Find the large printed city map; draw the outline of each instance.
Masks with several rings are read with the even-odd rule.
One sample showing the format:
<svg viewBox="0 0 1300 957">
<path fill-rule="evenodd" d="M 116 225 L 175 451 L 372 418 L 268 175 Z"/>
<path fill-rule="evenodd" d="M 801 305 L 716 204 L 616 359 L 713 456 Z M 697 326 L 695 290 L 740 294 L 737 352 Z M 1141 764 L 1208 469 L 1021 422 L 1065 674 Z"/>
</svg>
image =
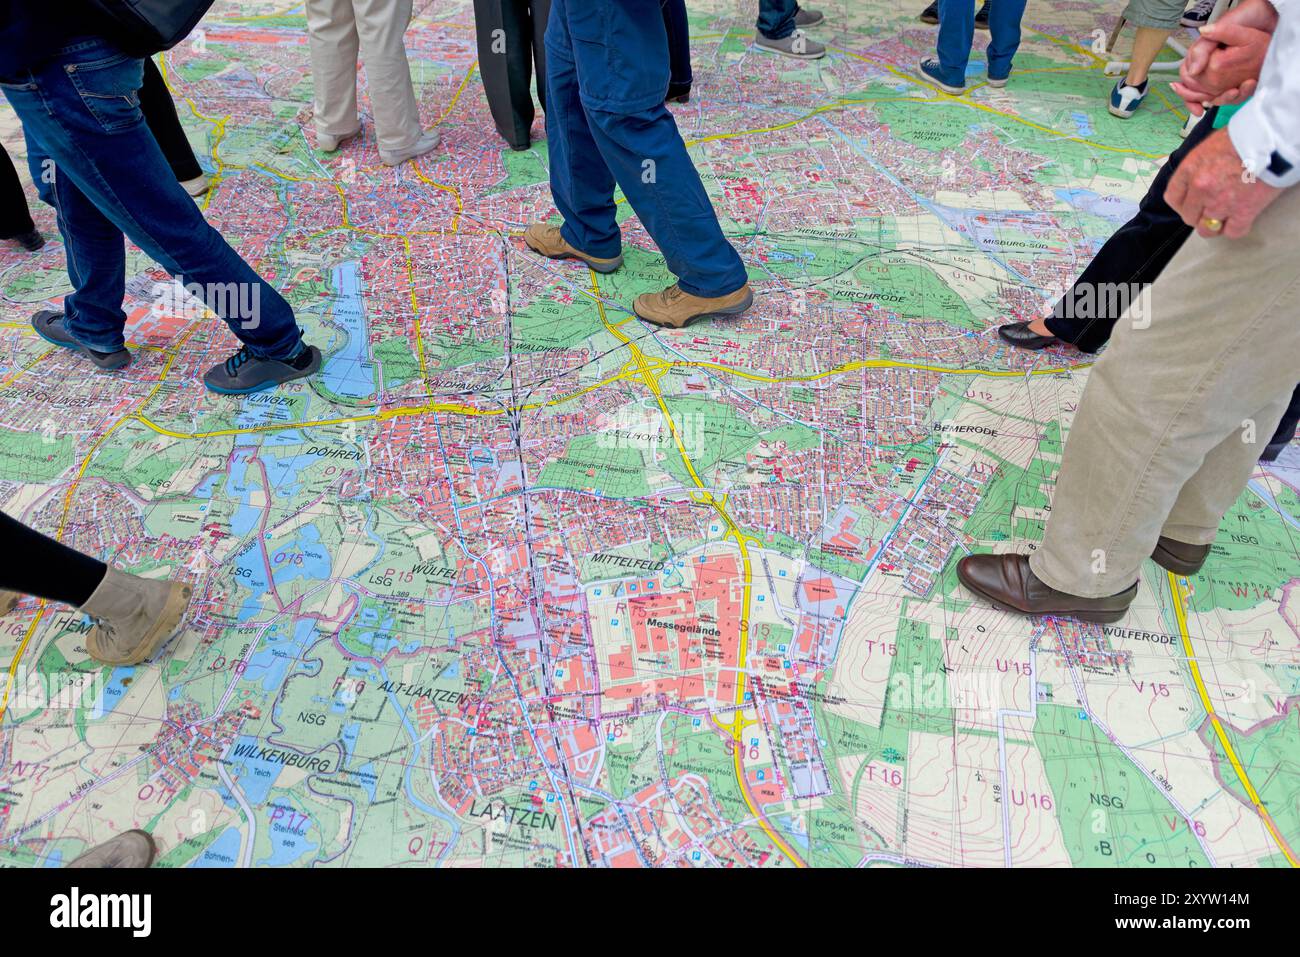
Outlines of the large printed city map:
<svg viewBox="0 0 1300 957">
<path fill-rule="evenodd" d="M 423 122 L 443 136 L 437 152 L 395 169 L 380 164 L 363 86 L 364 137 L 333 154 L 316 151 L 304 10 L 284 0 L 219 1 L 201 30 L 159 60 L 191 141 L 214 186 L 199 204 L 235 247 L 288 298 L 325 360 L 321 375 L 243 399 L 205 392 L 200 374 L 238 347 L 231 333 L 135 248 L 128 255 L 129 368 L 109 375 L 37 338 L 26 320 L 70 291 L 52 212 L 28 193 L 48 247 L 0 252 L 0 508 L 126 571 L 192 582 L 195 596 L 179 635 L 141 667 L 99 667 L 85 651 L 89 620 L 70 607 L 28 598 L 0 622 L 0 864 L 55 867 L 129 827 L 154 834 L 165 866 L 1296 866 L 1300 842 L 1300 448 L 1259 469 L 1228 514 L 1203 572 L 1176 579 L 1148 561 L 1131 614 L 1112 627 L 1009 616 L 972 597 L 955 581 L 954 564 L 968 552 L 1030 549 L 1041 539 L 1061 454 L 1093 357 L 1062 347 L 1027 354 L 1004 346 L 997 325 L 1042 314 L 1139 202 L 1186 116 L 1163 80 L 1131 121 L 1109 116 L 1097 38 L 1114 24 L 1117 4 L 1033 0 L 1011 84 L 987 87 L 979 33 L 968 95 L 948 97 L 909 72 L 935 40 L 910 4 L 825 3 L 827 58 L 801 63 L 754 50 L 752 2 L 690 2 L 695 90 L 672 110 L 723 225 L 745 261 L 758 301 L 744 317 L 664 332 L 631 316 L 632 298 L 672 282 L 662 257 L 619 194 L 627 266 L 610 276 L 528 253 L 522 227 L 553 215 L 541 118 L 531 150 L 512 153 L 497 137 L 486 109 L 468 0 L 419 3 L 407 41 Z M 12 154 L 25 152 L 7 105 L 0 126 Z"/>
</svg>

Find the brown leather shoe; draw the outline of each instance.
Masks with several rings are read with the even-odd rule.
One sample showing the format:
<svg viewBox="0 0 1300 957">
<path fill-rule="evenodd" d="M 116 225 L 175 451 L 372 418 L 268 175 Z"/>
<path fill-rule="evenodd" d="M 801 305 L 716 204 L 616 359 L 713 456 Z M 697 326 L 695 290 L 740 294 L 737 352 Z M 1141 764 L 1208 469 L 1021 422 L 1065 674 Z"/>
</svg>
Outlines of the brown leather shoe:
<svg viewBox="0 0 1300 957">
<path fill-rule="evenodd" d="M 983 554 L 967 556 L 957 564 L 957 575 L 964 585 L 999 608 L 1029 615 L 1048 615 L 1098 623 L 1113 623 L 1123 618 L 1137 593 L 1137 584 L 1118 594 L 1103 598 L 1087 598 L 1075 596 L 1050 588 L 1032 573 L 1027 556 L 1016 554 Z"/>
<path fill-rule="evenodd" d="M 747 283 L 733 293 L 719 297 L 700 297 L 684 292 L 676 283 L 657 293 L 646 293 L 638 297 L 634 304 L 634 311 L 639 318 L 656 325 L 672 328 L 682 328 L 704 318 L 739 315 L 749 309 L 754 297 Z"/>
<path fill-rule="evenodd" d="M 595 271 L 604 274 L 611 273 L 620 267 L 624 260 L 622 254 L 612 258 L 603 258 L 590 255 L 570 245 L 562 236 L 560 227 L 543 223 L 534 223 L 527 227 L 523 235 L 525 243 L 534 251 L 549 258 L 558 259 L 576 258 L 585 262 Z"/>
<path fill-rule="evenodd" d="M 89 850 L 66 866 L 73 868 L 148 868 L 157 857 L 157 847 L 152 837 L 144 830 L 131 830 L 122 833 L 107 841 Z"/>
<path fill-rule="evenodd" d="M 1151 556 L 1152 560 L 1161 567 L 1178 575 L 1188 576 L 1197 573 L 1204 564 L 1211 550 L 1211 545 L 1197 545 L 1180 542 L 1161 535 Z"/>
</svg>

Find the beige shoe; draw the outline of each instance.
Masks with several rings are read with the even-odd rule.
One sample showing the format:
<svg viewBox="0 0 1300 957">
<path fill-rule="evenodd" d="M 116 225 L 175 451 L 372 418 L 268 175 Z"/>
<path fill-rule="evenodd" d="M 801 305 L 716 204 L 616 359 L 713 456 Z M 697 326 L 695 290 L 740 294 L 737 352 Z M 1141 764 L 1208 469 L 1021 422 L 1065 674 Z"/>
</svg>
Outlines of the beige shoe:
<svg viewBox="0 0 1300 957">
<path fill-rule="evenodd" d="M 192 590 L 190 585 L 180 582 L 146 579 L 116 570 L 110 566 L 103 580 L 80 609 L 96 622 L 86 637 L 87 650 L 96 661 L 112 665 L 131 665 L 146 661 L 177 631 L 188 605 Z"/>
<path fill-rule="evenodd" d="M 210 187 L 210 182 L 205 174 L 189 180 L 180 181 L 180 185 L 185 189 L 188 194 L 195 198 L 199 197 L 206 193 Z"/>
<path fill-rule="evenodd" d="M 386 165 L 396 167 L 407 161 L 424 155 L 436 149 L 440 143 L 440 134 L 436 130 L 422 133 L 414 144 L 402 150 L 379 150 L 380 159 Z"/>
<path fill-rule="evenodd" d="M 317 131 L 317 149 L 326 152 L 333 152 L 346 142 L 360 135 L 363 128 L 359 125 L 350 132 L 339 134 L 333 134 Z"/>
<path fill-rule="evenodd" d="M 0 617 L 8 615 L 16 607 L 22 596 L 15 592 L 4 590 L 0 590 Z"/>
<path fill-rule="evenodd" d="M 131 830 L 118 835 L 108 841 L 89 850 L 67 865 L 71 868 L 146 868 L 152 865 L 157 855 L 157 846 L 149 834 L 141 830 Z"/>
<path fill-rule="evenodd" d="M 646 293 L 638 297 L 634 304 L 634 312 L 639 318 L 656 325 L 672 328 L 682 328 L 704 318 L 739 315 L 751 307 L 754 298 L 748 283 L 727 296 L 705 298 L 684 292 L 676 283 L 657 293 Z"/>
<path fill-rule="evenodd" d="M 570 245 L 562 236 L 560 227 L 543 223 L 534 223 L 527 227 L 523 235 L 525 243 L 535 252 L 552 259 L 576 258 L 585 262 L 595 271 L 604 274 L 611 273 L 620 267 L 624 260 L 622 254 L 612 258 L 596 257 L 583 252 Z"/>
</svg>

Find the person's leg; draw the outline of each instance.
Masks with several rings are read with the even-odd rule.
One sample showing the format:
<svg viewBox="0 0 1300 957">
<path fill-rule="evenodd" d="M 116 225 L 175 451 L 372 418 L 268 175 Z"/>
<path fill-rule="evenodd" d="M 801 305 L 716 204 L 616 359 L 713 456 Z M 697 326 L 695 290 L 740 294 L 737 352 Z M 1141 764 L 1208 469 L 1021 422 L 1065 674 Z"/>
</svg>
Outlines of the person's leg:
<svg viewBox="0 0 1300 957">
<path fill-rule="evenodd" d="M 1041 320 L 1041 330 L 1031 323 L 1030 329 L 1039 334 L 1051 334 L 1087 352 L 1097 352 L 1108 340 L 1123 310 L 1107 310 L 1104 305 L 1110 298 L 1097 292 L 1122 286 L 1131 290 L 1153 283 L 1193 231 L 1165 201 L 1164 196 L 1168 183 L 1185 157 L 1213 132 L 1213 118 L 1207 117 L 1197 124 L 1158 172 L 1140 203 L 1138 213 L 1110 236 L 1073 285 L 1056 305 L 1051 315 Z"/>
<path fill-rule="evenodd" d="M 1297 433 L 1297 428 L 1300 424 L 1300 385 L 1293 392 L 1288 405 L 1261 458 L 1266 461 L 1274 461 L 1281 453 L 1294 439 Z"/>
<path fill-rule="evenodd" d="M 1172 31 L 1156 27 L 1138 27 L 1135 34 L 1129 68 L 1125 79 L 1126 85 L 1140 87 L 1148 79 L 1151 66 L 1156 59 Z"/>
<path fill-rule="evenodd" d="M 102 562 L 73 549 L 28 527 L 4 513 L 0 513 L 0 589 L 79 607 L 87 601 L 105 577 L 107 566 Z"/>
<path fill-rule="evenodd" d="M 620 255 L 621 239 L 613 196 L 615 181 L 596 144 L 581 100 L 578 70 L 567 17 L 568 0 L 553 0 L 550 21 L 545 37 L 547 64 L 547 97 L 546 124 L 552 198 L 564 221 L 561 232 L 565 242 L 595 257 L 610 258 Z"/>
<path fill-rule="evenodd" d="M 990 42 L 986 52 L 988 77 L 992 80 L 1006 79 L 1011 72 L 1013 59 L 1021 41 L 1021 24 L 1027 0 L 990 0 L 988 22 L 990 33 Z"/>
<path fill-rule="evenodd" d="M 314 124 L 318 134 L 335 139 L 347 137 L 354 134 L 360 126 L 357 102 L 357 66 L 359 43 L 352 0 L 306 0 L 305 8 L 314 95 Z"/>
<path fill-rule="evenodd" d="M 126 317 L 122 307 L 125 290 L 125 240 L 122 232 L 77 186 L 71 177 L 59 175 L 60 171 L 34 134 L 35 126 L 24 123 L 30 172 L 41 199 L 55 210 L 57 223 L 65 248 L 65 265 L 73 290 L 63 300 L 64 326 L 78 342 L 97 352 L 111 354 L 125 348 L 124 330 Z"/>
<path fill-rule="evenodd" d="M 953 87 L 963 87 L 966 82 L 966 72 L 974 38 L 974 8 L 970 0 L 939 0 L 939 17 L 940 21 L 937 39 L 937 50 L 943 81 Z"/>
<path fill-rule="evenodd" d="M 381 150 L 397 153 L 409 149 L 419 140 L 422 131 L 404 41 L 404 33 L 410 22 L 413 0 L 353 0 L 358 34 L 378 143 Z"/>
<path fill-rule="evenodd" d="M 531 29 L 535 82 L 538 101 L 544 112 L 547 108 L 546 85 L 546 71 L 545 34 L 549 22 L 551 7 L 551 0 L 532 0 L 529 4 L 529 20 Z"/>
<path fill-rule="evenodd" d="M 1068 437 L 1042 547 L 1029 559 L 1032 572 L 1051 588 L 1088 599 L 1112 595 L 1130 587 L 1161 534 L 1193 535 L 1192 544 L 1213 534 L 1227 505 L 1236 498 L 1295 386 L 1295 356 L 1300 353 L 1300 260 L 1291 237 L 1300 211 L 1300 190 L 1287 190 L 1259 216 L 1249 237 L 1233 240 L 1190 237 L 1152 287 L 1150 325 L 1140 329 L 1120 321 L 1109 348 L 1093 369 Z M 1244 422 L 1255 418 L 1253 434 L 1245 434 Z"/>
<path fill-rule="evenodd" d="M 13 163 L 7 152 L 0 145 L 0 238 L 7 239 L 31 232 L 35 227 L 27 204 L 24 190 Z"/>
<path fill-rule="evenodd" d="M 54 162 L 54 180 L 58 197 L 63 197 L 65 184 L 73 187 L 143 251 L 201 295 L 206 305 L 221 317 L 255 357 L 282 360 L 297 356 L 304 348 L 292 310 L 276 290 L 258 276 L 209 223 L 174 177 L 137 104 L 143 68 L 141 60 L 117 54 L 110 45 L 97 40 L 81 42 L 43 65 L 22 88 L 6 85 L 5 92 L 29 135 Z M 107 266 L 98 258 L 77 265 L 96 280 L 105 268 L 112 272 L 114 288 L 118 283 L 119 260 L 109 257 Z M 106 234 L 95 238 L 106 243 Z"/>
<path fill-rule="evenodd" d="M 140 106 L 147 123 L 175 176 L 178 181 L 184 182 L 196 179 L 204 174 L 190 145 L 180 121 L 174 102 L 159 70 L 152 58 L 146 57 L 144 61 L 143 82 L 140 91 Z"/>
<path fill-rule="evenodd" d="M 796 28 L 795 18 L 798 11 L 798 0 L 759 0 L 759 13 L 756 23 L 757 32 L 770 39 L 783 39 L 791 35 Z"/>
<path fill-rule="evenodd" d="M 491 114 L 498 133 L 515 150 L 525 149 L 530 145 L 532 124 L 535 114 L 531 91 L 533 31 L 526 0 L 473 0 L 480 73 Z"/>
<path fill-rule="evenodd" d="M 689 24 L 684 0 L 660 0 L 668 38 L 670 55 L 670 81 L 666 99 L 671 100 L 689 96 L 693 80 L 689 39 Z"/>
<path fill-rule="evenodd" d="M 582 0 L 584 12 L 575 18 L 575 6 L 566 3 L 571 30 L 582 30 L 582 42 L 575 49 L 581 99 L 599 153 L 685 292 L 705 299 L 730 295 L 746 285 L 747 273 L 740 258 L 723 233 L 714 210 L 670 112 L 662 102 L 668 79 L 668 44 L 658 0 Z"/>
<path fill-rule="evenodd" d="M 662 103 L 637 113 L 621 114 L 592 110 L 588 112 L 600 151 L 640 221 L 663 254 L 670 271 L 678 277 L 680 288 L 691 295 L 707 298 L 727 296 L 747 284 L 747 272 L 741 258 L 723 233 L 714 209 L 670 112 Z"/>
</svg>

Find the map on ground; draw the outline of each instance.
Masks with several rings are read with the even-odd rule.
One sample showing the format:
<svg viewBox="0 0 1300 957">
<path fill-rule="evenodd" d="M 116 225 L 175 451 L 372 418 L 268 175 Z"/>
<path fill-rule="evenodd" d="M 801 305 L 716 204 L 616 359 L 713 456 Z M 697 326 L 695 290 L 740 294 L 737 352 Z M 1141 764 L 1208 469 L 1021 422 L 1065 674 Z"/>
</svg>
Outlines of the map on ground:
<svg viewBox="0 0 1300 957">
<path fill-rule="evenodd" d="M 238 347 L 223 323 L 168 290 L 168 276 L 134 248 L 128 261 L 131 367 L 106 375 L 36 337 L 27 317 L 70 290 L 51 210 L 30 201 L 50 244 L 40 254 L 0 251 L 0 508 L 129 572 L 192 581 L 195 596 L 181 634 L 143 667 L 101 668 L 86 656 L 87 618 L 31 598 L 0 622 L 0 663 L 12 676 L 0 705 L 0 863 L 55 867 L 128 827 L 155 834 L 166 866 L 1296 866 L 1300 844 L 1300 447 L 1254 473 L 1199 575 L 1177 580 L 1147 562 L 1132 613 L 1114 627 L 1008 616 L 971 597 L 955 581 L 955 562 L 972 551 L 1028 549 L 1041 539 L 1059 460 L 1092 358 L 1060 347 L 1032 355 L 1007 349 L 996 325 L 1042 314 L 1137 205 L 1184 120 L 1163 80 L 1131 121 L 1109 117 L 1096 32 L 1113 26 L 1118 4 L 1032 0 L 1010 85 L 985 85 L 980 32 L 967 96 L 947 97 L 908 73 L 935 40 L 910 5 L 832 0 L 813 36 L 832 45 L 825 60 L 799 63 L 753 49 L 753 2 L 690 0 L 695 89 L 673 112 L 725 227 L 746 262 L 758 302 L 745 317 L 664 332 L 630 315 L 633 297 L 671 282 L 662 258 L 620 196 L 627 266 L 608 277 L 527 252 L 522 227 L 553 214 L 540 118 L 531 150 L 513 153 L 496 137 L 481 90 L 469 2 L 421 2 L 407 40 L 423 121 L 443 135 L 437 152 L 395 169 L 380 164 L 365 98 L 365 137 L 332 154 L 315 151 L 305 22 L 301 4 L 220 1 L 196 35 L 161 58 L 188 134 L 214 185 L 200 205 L 238 250 L 289 299 L 326 360 L 321 375 L 242 400 L 205 392 L 200 374 Z M 10 152 L 24 152 L 7 105 L 0 120 Z"/>
</svg>

